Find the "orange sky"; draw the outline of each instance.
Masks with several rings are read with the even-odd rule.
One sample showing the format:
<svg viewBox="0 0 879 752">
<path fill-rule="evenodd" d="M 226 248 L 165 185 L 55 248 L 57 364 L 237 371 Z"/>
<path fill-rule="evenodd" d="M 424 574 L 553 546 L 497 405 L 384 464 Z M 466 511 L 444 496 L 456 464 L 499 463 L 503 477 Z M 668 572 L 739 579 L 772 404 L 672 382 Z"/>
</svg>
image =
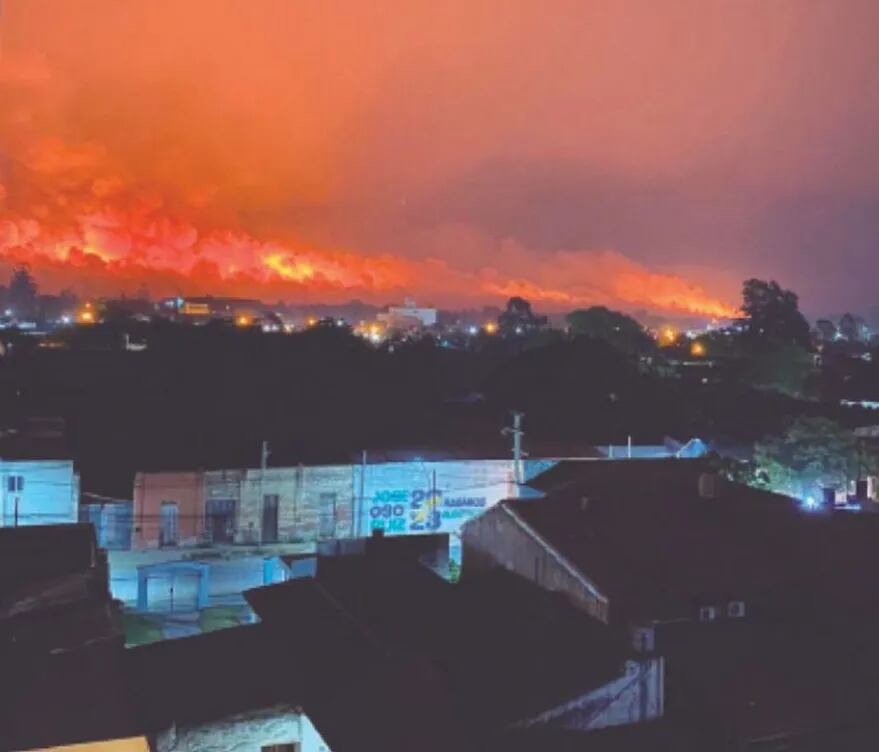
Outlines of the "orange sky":
<svg viewBox="0 0 879 752">
<path fill-rule="evenodd" d="M 0 258 L 30 261 L 46 286 L 72 285 L 87 293 L 131 292 L 144 282 L 154 294 L 224 292 L 313 302 L 356 298 L 385 303 L 409 294 L 444 305 L 493 303 L 512 293 L 523 293 L 547 310 L 594 303 L 715 315 L 731 312 L 743 277 L 770 274 L 815 295 L 819 276 L 804 273 L 799 247 L 815 215 L 847 228 L 851 209 L 871 200 L 877 186 L 874 102 L 858 93 L 878 71 L 872 5 L 858 0 L 591 0 L 474 0 L 439 3 L 432 0 L 321 0 L 5 0 L 0 22 Z M 869 245 L 869 223 L 854 240 L 854 252 Z"/>
</svg>

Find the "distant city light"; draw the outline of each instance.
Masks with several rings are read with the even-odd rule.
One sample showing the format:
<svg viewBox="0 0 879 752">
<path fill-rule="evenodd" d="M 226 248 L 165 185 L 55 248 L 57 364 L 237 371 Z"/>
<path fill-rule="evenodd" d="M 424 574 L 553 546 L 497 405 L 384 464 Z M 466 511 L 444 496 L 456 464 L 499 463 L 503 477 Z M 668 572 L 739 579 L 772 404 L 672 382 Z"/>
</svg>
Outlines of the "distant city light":
<svg viewBox="0 0 879 752">
<path fill-rule="evenodd" d="M 498 328 L 497 324 L 494 322 L 487 322 L 484 328 L 487 334 L 495 334 Z"/>
<path fill-rule="evenodd" d="M 309 327 L 313 327 L 318 323 L 318 319 L 317 318 L 313 316 L 309 316 L 306 321 L 306 325 Z"/>
<path fill-rule="evenodd" d="M 93 324 L 97 321 L 94 312 L 90 308 L 90 304 L 86 304 L 87 308 L 80 313 L 78 319 L 81 324 Z"/>
<path fill-rule="evenodd" d="M 70 316 L 68 315 L 63 315 L 60 320 L 62 324 L 66 325 L 70 324 L 72 320 Z"/>
<path fill-rule="evenodd" d="M 806 509 L 813 510 L 817 508 L 818 506 L 817 500 L 812 496 L 808 496 L 803 500 L 803 504 Z"/>
<path fill-rule="evenodd" d="M 678 337 L 678 332 L 673 327 L 667 326 L 662 328 L 659 334 L 659 338 L 662 345 L 670 345 L 674 344 Z"/>
<path fill-rule="evenodd" d="M 472 325 L 468 327 L 468 334 L 473 335 L 477 335 L 479 330 L 477 326 L 473 325 Z"/>
<path fill-rule="evenodd" d="M 695 357 L 701 357 L 705 356 L 706 352 L 706 347 L 702 342 L 696 341 L 691 344 L 690 349 L 690 354 Z"/>
<path fill-rule="evenodd" d="M 240 327 L 248 327 L 253 323 L 251 318 L 246 315 L 241 315 L 236 318 L 236 325 Z"/>
</svg>

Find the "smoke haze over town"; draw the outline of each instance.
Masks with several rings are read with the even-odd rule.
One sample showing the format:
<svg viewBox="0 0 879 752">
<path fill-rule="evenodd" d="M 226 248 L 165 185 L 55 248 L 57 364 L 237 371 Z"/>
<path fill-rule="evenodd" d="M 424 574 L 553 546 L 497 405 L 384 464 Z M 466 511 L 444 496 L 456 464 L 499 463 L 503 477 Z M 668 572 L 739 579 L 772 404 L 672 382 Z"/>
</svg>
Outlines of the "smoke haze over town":
<svg viewBox="0 0 879 752">
<path fill-rule="evenodd" d="M 549 311 L 592 303 L 714 316 L 735 312 L 740 280 L 759 271 L 799 290 L 808 309 L 870 301 L 867 277 L 840 272 L 869 260 L 877 234 L 875 50 L 869 43 L 879 9 L 870 2 L 668 3 L 559 2 L 549 16 L 543 3 L 480 1 L 454 7 L 429 2 L 405 3 L 176 2 L 5 0 L 0 23 L 0 254 L 6 264 L 27 260 L 48 289 L 70 286 L 84 294 L 131 293 L 144 284 L 155 294 L 234 294 L 303 301 L 392 300 L 407 294 L 441 305 L 492 304 L 519 293 Z"/>
</svg>

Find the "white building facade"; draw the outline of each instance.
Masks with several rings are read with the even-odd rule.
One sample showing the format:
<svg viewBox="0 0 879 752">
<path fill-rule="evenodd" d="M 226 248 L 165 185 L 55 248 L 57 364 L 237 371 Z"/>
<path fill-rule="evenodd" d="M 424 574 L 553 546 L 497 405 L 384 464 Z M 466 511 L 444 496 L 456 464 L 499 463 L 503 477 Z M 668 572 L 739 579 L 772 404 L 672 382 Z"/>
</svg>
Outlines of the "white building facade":
<svg viewBox="0 0 879 752">
<path fill-rule="evenodd" d="M 78 521 L 78 508 L 80 488 L 79 476 L 75 470 L 73 460 L 0 460 L 0 526 L 7 527 L 74 523 Z"/>
</svg>

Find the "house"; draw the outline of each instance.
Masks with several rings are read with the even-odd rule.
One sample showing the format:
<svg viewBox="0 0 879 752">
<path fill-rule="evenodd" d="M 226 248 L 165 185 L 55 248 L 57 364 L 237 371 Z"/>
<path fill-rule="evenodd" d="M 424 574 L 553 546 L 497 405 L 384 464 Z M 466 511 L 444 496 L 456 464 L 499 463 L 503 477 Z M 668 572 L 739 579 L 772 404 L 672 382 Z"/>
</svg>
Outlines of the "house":
<svg viewBox="0 0 879 752">
<path fill-rule="evenodd" d="M 76 522 L 78 518 L 79 488 L 79 476 L 70 460 L 0 459 L 0 527 L 14 527 L 32 525 L 50 525 Z"/>
<path fill-rule="evenodd" d="M 662 444 L 650 445 L 628 443 L 624 445 L 611 445 L 598 447 L 606 459 L 655 459 L 666 458 L 693 459 L 703 457 L 708 454 L 709 448 L 701 439 L 694 438 L 682 443 L 667 436 Z"/>
<path fill-rule="evenodd" d="M 97 739 L 126 739 L 136 736 L 136 725 L 123 694 L 118 691 L 123 675 L 122 658 L 124 652 L 120 616 L 109 592 L 107 563 L 90 525 L 71 524 L 54 526 L 30 526 L 0 529 L 0 727 L 0 748 L 3 752 L 78 743 Z"/>
<path fill-rule="evenodd" d="M 406 299 L 402 305 L 389 306 L 386 311 L 377 314 L 377 320 L 383 324 L 387 330 L 404 331 L 409 329 L 428 328 L 436 325 L 438 320 L 438 312 L 436 308 L 418 307 L 413 299 Z"/>
<path fill-rule="evenodd" d="M 204 486 L 204 474 L 196 471 L 188 472 L 139 473 L 135 478 L 133 494 L 133 548 L 146 548 L 173 547 L 184 545 L 195 545 L 206 536 Z"/>
<path fill-rule="evenodd" d="M 800 531 L 808 522 L 797 505 L 789 498 L 722 481 L 704 461 L 646 460 L 580 464 L 562 463 L 529 483 L 546 496 L 538 501 L 510 499 L 465 526 L 461 536 L 467 572 L 486 566 L 502 566 L 549 589 L 566 592 L 573 601 L 598 618 L 623 624 L 638 620 L 697 619 L 702 605 L 726 612 L 730 601 L 743 599 L 753 589 L 747 608 L 773 608 L 777 603 L 760 583 L 779 566 L 774 563 L 794 530 Z"/>
<path fill-rule="evenodd" d="M 471 740 L 487 738 L 503 729 L 555 728 L 583 732 L 594 729 L 647 721 L 663 716 L 663 663 L 660 657 L 632 650 L 625 636 L 573 609 L 564 599 L 501 571 L 480 574 L 459 585 L 450 584 L 401 552 L 390 538 L 390 553 L 381 545 L 364 555 L 319 558 L 316 576 L 247 592 L 246 597 L 265 625 L 280 629 L 292 644 L 308 644 L 314 651 L 336 656 L 343 669 L 325 708 L 319 703 L 307 711 L 333 750 L 357 749 L 386 722 L 385 706 L 404 731 L 420 715 L 443 721 L 427 726 L 438 734 L 455 728 Z M 368 725 L 339 723 L 341 708 L 354 701 L 359 696 L 358 716 Z M 402 710 L 406 695 L 420 703 L 418 709 Z M 416 731 L 410 749 L 421 748 Z M 378 686 L 363 686 L 370 675 Z"/>
<path fill-rule="evenodd" d="M 545 498 L 507 500 L 463 526 L 463 579 L 499 568 L 559 594 L 596 619 L 628 631 L 633 643 L 662 656 L 666 666 L 666 720 L 684 733 L 708 733 L 711 749 L 792 749 L 794 744 L 839 744 L 850 735 L 865 734 L 875 744 L 879 731 L 872 726 L 879 700 L 872 688 L 879 679 L 879 651 L 872 646 L 872 633 L 879 613 L 874 572 L 879 568 L 879 521 L 873 515 L 811 514 L 791 499 L 723 481 L 703 461 L 645 460 L 640 462 L 562 463 L 532 481 Z"/>
<path fill-rule="evenodd" d="M 205 544 L 236 545 L 311 542 L 319 540 L 368 536 L 372 530 L 381 529 L 390 535 L 458 530 L 464 521 L 518 492 L 514 462 L 508 459 L 467 459 L 431 460 L 412 456 L 409 460 L 213 471 L 138 473 L 135 479 L 133 511 L 133 548 L 140 550 L 196 546 Z M 526 478 L 554 464 L 553 459 L 524 462 Z"/>
<path fill-rule="evenodd" d="M 130 550 L 132 541 L 132 501 L 110 497 L 94 493 L 82 492 L 80 497 L 79 512 L 79 522 L 92 524 L 95 528 L 98 544 L 101 548 L 109 550 Z"/>
<path fill-rule="evenodd" d="M 302 709 L 308 684 L 297 650 L 290 648 L 279 635 L 262 624 L 254 624 L 198 636 L 133 648 L 126 651 L 126 664 L 130 701 L 137 710 L 141 732 L 151 737 L 154 752 L 225 752 L 230 749 L 253 752 L 271 749 L 300 752 L 328 752 L 328 747 Z"/>
</svg>

